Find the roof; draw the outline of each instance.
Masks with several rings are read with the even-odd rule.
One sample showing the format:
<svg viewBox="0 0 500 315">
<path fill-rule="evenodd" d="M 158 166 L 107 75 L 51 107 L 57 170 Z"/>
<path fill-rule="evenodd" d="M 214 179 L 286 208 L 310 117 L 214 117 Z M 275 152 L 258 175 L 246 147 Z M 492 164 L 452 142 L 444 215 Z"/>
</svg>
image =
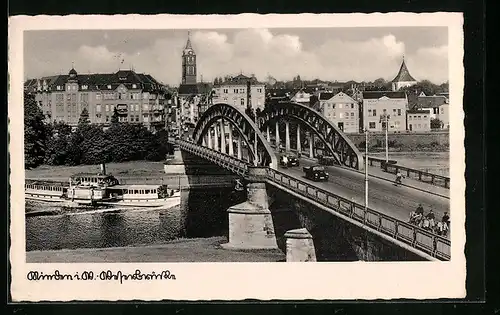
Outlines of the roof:
<svg viewBox="0 0 500 315">
<path fill-rule="evenodd" d="M 406 95 L 404 91 L 366 91 L 362 93 L 363 95 L 363 99 L 378 99 L 384 97 L 395 99 L 405 99 Z"/>
<path fill-rule="evenodd" d="M 337 103 L 349 103 L 347 104 L 353 103 L 357 103 L 355 100 L 348 95 L 342 92 L 340 92 L 336 94 L 330 99 L 330 102 Z"/>
<path fill-rule="evenodd" d="M 266 89 L 266 95 L 270 96 L 271 97 L 286 97 L 289 95 L 291 95 L 294 91 L 290 89 Z M 288 92 L 288 95 L 287 94 Z"/>
<path fill-rule="evenodd" d="M 99 173 L 90 173 L 80 172 L 82 173 L 78 173 L 71 175 L 71 178 L 77 177 L 81 177 L 85 176 L 89 177 L 106 178 L 113 177 L 112 175 L 108 174 L 104 175 Z"/>
<path fill-rule="evenodd" d="M 330 92 L 321 92 L 319 95 L 319 99 L 322 100 L 328 100 L 332 98 L 335 94 Z"/>
<path fill-rule="evenodd" d="M 154 189 L 160 186 L 158 183 L 158 185 L 152 184 L 134 184 L 128 185 L 120 184 L 122 185 L 117 185 L 113 186 L 113 188 L 122 189 Z"/>
<path fill-rule="evenodd" d="M 163 89 L 163 85 L 150 75 L 137 73 L 131 70 L 120 70 L 115 73 L 93 74 L 79 74 L 76 78 L 81 89 L 82 85 L 86 85 L 88 90 L 92 91 L 101 90 L 113 90 L 122 84 L 129 89 L 141 89 L 144 91 L 157 91 Z M 38 79 L 42 85 L 45 80 L 49 90 L 56 91 L 58 86 L 64 86 L 69 79 L 69 75 L 57 75 L 53 76 L 50 76 L 29 80 L 24 84 L 36 85 Z M 109 84 L 112 89 L 107 89 Z M 136 87 L 133 87 L 134 83 Z"/>
<path fill-rule="evenodd" d="M 196 84 L 182 84 L 179 86 L 178 93 L 179 95 L 198 94 L 199 94 L 198 85 Z"/>
<path fill-rule="evenodd" d="M 404 60 L 403 58 L 403 60 L 400 69 L 397 75 L 396 76 L 392 81 L 393 82 L 416 82 L 416 80 L 411 76 Z"/>
<path fill-rule="evenodd" d="M 407 110 L 407 113 L 410 114 L 429 114 L 430 112 L 429 110 L 413 109 L 409 110 Z"/>
<path fill-rule="evenodd" d="M 242 74 L 233 77 L 229 77 L 225 79 L 225 81 L 220 84 L 219 85 L 219 86 L 230 85 L 246 85 L 249 80 L 251 84 L 256 84 L 263 85 L 265 84 L 260 82 L 253 76 L 249 77 Z"/>
<path fill-rule="evenodd" d="M 417 98 L 417 102 L 416 106 L 419 108 L 435 108 L 447 103 L 447 98 L 443 95 L 437 95 L 433 96 L 420 96 Z"/>
</svg>

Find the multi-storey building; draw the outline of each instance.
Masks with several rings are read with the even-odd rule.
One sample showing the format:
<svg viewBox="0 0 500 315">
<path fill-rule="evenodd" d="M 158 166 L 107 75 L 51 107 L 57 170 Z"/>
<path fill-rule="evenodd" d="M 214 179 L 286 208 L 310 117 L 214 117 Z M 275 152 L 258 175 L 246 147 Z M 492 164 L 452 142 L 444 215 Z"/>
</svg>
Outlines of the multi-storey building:
<svg viewBox="0 0 500 315">
<path fill-rule="evenodd" d="M 327 92 L 320 93 L 318 98 L 319 106 L 315 106 L 323 116 L 331 122 L 339 127 L 344 133 L 357 133 L 359 130 L 359 112 L 358 103 L 348 95 L 342 92 L 335 94 Z"/>
<path fill-rule="evenodd" d="M 81 114 L 86 109 L 90 123 L 109 125 L 116 108 L 119 122 L 142 123 L 149 129 L 157 130 L 163 128 L 165 124 L 165 106 L 171 102 L 171 95 L 164 86 L 148 74 L 142 74 L 129 70 L 121 70 L 115 73 L 105 74 L 89 74 L 79 75 L 73 67 L 67 75 L 59 75 L 26 81 L 25 90 L 30 93 L 35 93 L 35 98 L 49 122 L 64 122 L 72 126 L 77 125 Z"/>
<path fill-rule="evenodd" d="M 213 98 L 212 100 L 213 104 L 220 103 L 224 103 L 232 105 L 243 110 L 245 110 L 249 104 L 252 109 L 260 108 L 262 111 L 264 108 L 266 96 L 265 88 L 265 84 L 258 81 L 254 76 L 250 77 L 241 74 L 234 77 L 228 77 L 223 81 L 213 87 Z"/>
<path fill-rule="evenodd" d="M 432 115 L 430 110 L 413 109 L 407 111 L 408 131 L 413 132 L 429 132 L 431 129 L 431 119 Z"/>
<path fill-rule="evenodd" d="M 373 132 L 384 131 L 385 122 L 384 115 L 387 115 L 388 119 L 387 119 L 389 128 L 388 129 L 389 132 L 398 132 L 406 130 L 406 112 L 408 109 L 408 100 L 405 92 L 379 91 L 371 91 L 367 92 L 363 92 L 363 105 L 362 109 L 363 115 L 362 126 L 369 131 Z"/>
<path fill-rule="evenodd" d="M 447 94 L 443 94 L 430 96 L 426 96 L 423 91 L 417 98 L 417 103 L 414 109 L 425 110 L 430 111 L 430 119 L 438 119 L 441 123 L 439 129 L 449 129 L 449 102 Z"/>
</svg>

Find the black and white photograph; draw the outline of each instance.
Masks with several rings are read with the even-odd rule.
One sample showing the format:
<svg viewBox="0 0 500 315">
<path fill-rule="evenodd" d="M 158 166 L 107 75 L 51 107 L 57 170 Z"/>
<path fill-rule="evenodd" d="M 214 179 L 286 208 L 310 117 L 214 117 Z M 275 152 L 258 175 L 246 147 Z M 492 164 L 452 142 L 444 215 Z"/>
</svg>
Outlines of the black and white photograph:
<svg viewBox="0 0 500 315">
<path fill-rule="evenodd" d="M 174 16 L 164 16 L 165 26 L 157 27 L 123 17 L 110 27 L 112 16 L 68 28 L 71 17 L 35 28 L 35 22 L 23 25 L 9 54 L 21 47 L 12 79 L 9 106 L 23 124 L 11 128 L 11 186 L 18 186 L 18 198 L 11 197 L 11 233 L 22 233 L 12 245 L 26 270 L 42 265 L 47 271 L 21 275 L 37 287 L 57 285 L 43 277 L 64 277 L 64 268 L 81 268 L 99 278 L 99 270 L 112 270 L 114 264 L 130 266 L 130 278 L 139 271 L 147 278 L 143 263 L 168 264 L 168 272 L 159 267 L 155 274 L 176 282 L 183 281 L 174 266 L 194 266 L 198 263 L 227 270 L 236 263 L 291 271 L 291 267 L 323 270 L 342 265 L 343 278 L 368 265 L 372 273 L 389 262 L 425 268 L 436 266 L 436 273 L 428 278 L 440 277 L 441 267 L 460 274 L 456 280 L 465 279 L 463 248 L 465 234 L 463 122 L 462 103 L 463 76 L 462 61 L 461 15 L 452 16 L 448 25 L 442 18 L 429 18 L 430 23 L 391 23 L 391 14 L 374 20 L 328 25 L 284 22 L 266 25 L 261 17 L 249 24 L 250 17 L 219 23 L 191 18 L 176 24 Z M 383 283 L 385 277 L 378 275 L 372 279 Z M 66 277 L 79 277 L 68 270 Z"/>
</svg>

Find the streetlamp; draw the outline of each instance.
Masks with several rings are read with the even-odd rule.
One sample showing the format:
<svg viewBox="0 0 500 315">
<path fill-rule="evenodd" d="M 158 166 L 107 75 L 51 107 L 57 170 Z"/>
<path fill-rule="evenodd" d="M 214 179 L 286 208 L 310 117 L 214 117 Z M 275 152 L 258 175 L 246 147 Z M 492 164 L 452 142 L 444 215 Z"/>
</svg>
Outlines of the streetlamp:
<svg viewBox="0 0 500 315">
<path fill-rule="evenodd" d="M 365 213 L 368 213 L 366 212 L 368 209 L 368 130 L 369 129 L 365 128 Z"/>
<path fill-rule="evenodd" d="M 380 122 L 382 123 L 384 120 L 385 124 L 385 145 L 386 147 L 385 154 L 386 152 L 385 157 L 386 165 L 388 162 L 388 120 L 390 119 L 390 115 L 385 114 L 381 115 Z"/>
<path fill-rule="evenodd" d="M 258 161 L 257 136 L 257 131 L 255 131 L 254 134 L 254 150 L 255 154 L 254 161 L 254 166 L 258 166 Z M 252 111 L 254 116 L 254 121 L 257 128 L 258 128 L 257 113 L 256 109 L 251 108 Z"/>
</svg>

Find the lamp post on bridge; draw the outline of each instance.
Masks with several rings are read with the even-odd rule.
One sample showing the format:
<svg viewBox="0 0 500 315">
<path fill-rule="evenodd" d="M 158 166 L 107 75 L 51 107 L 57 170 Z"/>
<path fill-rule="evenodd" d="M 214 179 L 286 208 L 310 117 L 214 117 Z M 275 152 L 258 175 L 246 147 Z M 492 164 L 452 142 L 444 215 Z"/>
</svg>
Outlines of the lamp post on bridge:
<svg viewBox="0 0 500 315">
<path fill-rule="evenodd" d="M 368 130 L 369 129 L 365 128 L 365 213 L 368 213 L 366 212 L 368 209 Z"/>
<path fill-rule="evenodd" d="M 388 162 L 388 120 L 390 119 L 390 115 L 383 113 L 380 117 L 380 123 L 381 121 L 383 128 L 384 126 L 383 122 L 384 124 L 385 122 L 385 142 L 386 150 L 385 155 L 386 165 Z"/>
</svg>

